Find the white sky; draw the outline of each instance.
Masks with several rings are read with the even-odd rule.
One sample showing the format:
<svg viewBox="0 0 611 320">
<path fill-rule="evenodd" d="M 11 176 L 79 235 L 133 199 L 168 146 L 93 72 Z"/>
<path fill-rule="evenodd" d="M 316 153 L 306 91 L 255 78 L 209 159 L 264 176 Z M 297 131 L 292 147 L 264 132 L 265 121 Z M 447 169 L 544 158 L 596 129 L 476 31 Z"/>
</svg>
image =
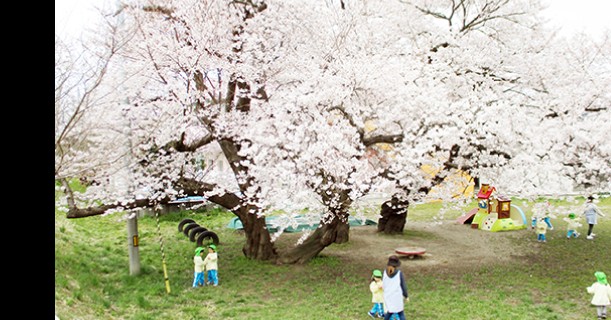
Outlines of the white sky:
<svg viewBox="0 0 611 320">
<path fill-rule="evenodd" d="M 83 29 L 93 25 L 93 21 L 97 20 L 99 15 L 95 8 L 111 2 L 111 0 L 55 0 L 55 34 L 64 37 L 76 37 L 80 36 Z"/>
<path fill-rule="evenodd" d="M 561 33 L 567 35 L 577 32 L 583 31 L 591 34 L 597 37 L 601 35 L 604 29 L 611 29 L 611 0 L 542 0 L 549 4 L 549 8 L 544 12 L 544 16 L 550 19 L 550 25 L 561 28 Z M 79 37 L 83 28 L 91 25 L 97 18 L 97 13 L 94 8 L 110 3 L 113 0 L 55 0 L 55 33 L 61 36 Z"/>
<path fill-rule="evenodd" d="M 560 33 L 567 35 L 578 32 L 583 32 L 591 34 L 596 37 L 601 36 L 604 30 L 611 29 L 611 19 L 608 14 L 611 14 L 611 1 L 607 0 L 542 0 L 550 6 L 544 12 L 544 16 L 549 19 L 552 26 L 561 28 Z"/>
</svg>

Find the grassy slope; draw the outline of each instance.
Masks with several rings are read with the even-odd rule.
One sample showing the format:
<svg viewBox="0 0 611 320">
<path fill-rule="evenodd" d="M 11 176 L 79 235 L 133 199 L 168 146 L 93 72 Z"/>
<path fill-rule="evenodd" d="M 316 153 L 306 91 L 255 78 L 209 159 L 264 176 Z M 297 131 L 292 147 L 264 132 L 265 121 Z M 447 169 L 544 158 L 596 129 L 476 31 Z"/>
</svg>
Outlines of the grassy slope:
<svg viewBox="0 0 611 320">
<path fill-rule="evenodd" d="M 55 239 L 55 312 L 62 319 L 306 319 L 367 319 L 366 312 L 371 306 L 368 284 L 371 267 L 366 261 L 346 261 L 325 252 L 305 266 L 278 266 L 244 258 L 241 252 L 244 238 L 240 233 L 224 227 L 235 216 L 221 211 L 183 212 L 161 216 L 159 220 L 161 239 L 157 230 L 157 219 L 150 217 L 139 218 L 141 275 L 129 276 L 126 224 L 119 215 L 67 220 L 62 213 L 56 212 Z M 591 297 L 584 289 L 594 281 L 593 271 L 602 270 L 611 276 L 611 197 L 598 204 L 608 217 L 601 219 L 595 229 L 598 235 L 595 242 L 581 238 L 569 243 L 560 240 L 547 242 L 546 247 L 528 258 L 503 265 L 483 266 L 471 272 L 452 272 L 448 270 L 429 270 L 409 275 L 408 282 L 412 298 L 406 309 L 407 319 L 582 319 L 592 317 L 596 313 L 589 303 Z M 178 223 L 188 216 L 219 235 L 222 243 L 219 247 L 221 286 L 192 289 L 192 256 L 195 244 L 177 230 Z M 439 209 L 440 204 L 418 205 L 410 210 L 410 220 L 428 221 Z M 161 246 L 162 241 L 171 290 L 169 295 L 165 289 Z M 334 246 L 332 250 L 358 250 L 348 243 Z M 524 246 L 525 239 L 516 239 L 515 247 Z M 556 228 L 564 230 L 565 224 L 559 219 Z M 456 212 L 445 219 L 453 219 L 461 213 Z"/>
</svg>

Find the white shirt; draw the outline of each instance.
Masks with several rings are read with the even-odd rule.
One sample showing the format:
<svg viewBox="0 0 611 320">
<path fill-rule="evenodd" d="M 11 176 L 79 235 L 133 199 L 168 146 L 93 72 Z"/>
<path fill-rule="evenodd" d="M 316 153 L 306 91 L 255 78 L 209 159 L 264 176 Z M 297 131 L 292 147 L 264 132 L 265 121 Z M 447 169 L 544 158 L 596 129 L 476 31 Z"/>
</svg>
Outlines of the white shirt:
<svg viewBox="0 0 611 320">
<path fill-rule="evenodd" d="M 397 270 L 393 277 L 388 276 L 385 269 L 384 271 L 383 278 L 384 302 L 386 311 L 392 313 L 396 313 L 404 310 L 404 299 L 402 290 L 401 285 L 401 271 Z"/>
<path fill-rule="evenodd" d="M 587 288 L 587 292 L 594 295 L 591 301 L 592 304 L 596 306 L 609 306 L 611 303 L 611 288 L 610 284 L 604 285 L 598 282 L 594 282 L 591 286 Z"/>
</svg>

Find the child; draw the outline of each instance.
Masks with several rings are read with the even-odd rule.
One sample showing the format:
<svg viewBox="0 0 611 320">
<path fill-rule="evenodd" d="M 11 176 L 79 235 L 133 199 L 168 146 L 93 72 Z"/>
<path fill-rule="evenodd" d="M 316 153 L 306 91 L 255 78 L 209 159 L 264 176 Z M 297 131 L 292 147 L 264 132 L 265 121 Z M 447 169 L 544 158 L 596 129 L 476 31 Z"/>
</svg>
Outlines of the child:
<svg viewBox="0 0 611 320">
<path fill-rule="evenodd" d="M 382 274 L 381 270 L 373 270 L 373 271 L 369 287 L 372 295 L 372 299 L 373 305 L 371 309 L 367 314 L 372 318 L 378 317 L 379 319 L 384 317 L 383 301 L 384 301 L 383 293 Z"/>
<path fill-rule="evenodd" d="M 545 220 L 545 218 L 539 218 L 536 224 L 537 241 L 540 242 L 546 242 L 546 234 L 545 236 L 548 226 L 548 225 Z"/>
<path fill-rule="evenodd" d="M 594 273 L 594 274 L 598 282 L 593 283 L 590 287 L 587 287 L 587 292 L 594 295 L 591 301 L 592 305 L 596 306 L 597 311 L 598 319 L 606 319 L 607 310 L 607 306 L 611 305 L 611 287 L 607 281 L 605 273 L 598 271 Z"/>
<path fill-rule="evenodd" d="M 204 261 L 202 257 L 203 256 L 204 248 L 202 247 L 197 247 L 195 250 L 195 256 L 193 257 L 194 267 L 194 273 L 193 288 L 204 285 Z"/>
<path fill-rule="evenodd" d="M 543 218 L 548 227 L 549 230 L 554 230 L 553 226 L 551 223 L 551 218 L 556 218 L 556 216 L 551 213 L 551 205 L 549 201 L 545 201 L 544 203 L 537 203 L 533 209 L 534 213 L 532 217 L 531 229 L 535 229 L 537 222 L 539 218 Z"/>
<path fill-rule="evenodd" d="M 218 286 L 218 256 L 216 251 L 217 247 L 213 244 L 208 245 L 208 254 L 204 260 L 205 268 L 207 272 L 207 285 L 211 284 L 214 286 Z"/>
<path fill-rule="evenodd" d="M 577 228 L 582 226 L 582 224 L 577 221 L 575 213 L 569 213 L 568 218 L 564 218 L 563 220 L 567 222 L 567 239 L 570 239 L 572 236 L 576 238 L 581 234 L 576 231 L 578 229 Z"/>
<path fill-rule="evenodd" d="M 384 318 L 386 320 L 394 319 L 395 316 L 398 316 L 399 320 L 405 320 L 404 305 L 405 302 L 409 301 L 408 288 L 403 273 L 398 269 L 401 263 L 397 255 L 393 255 L 388 258 L 387 266 L 382 276 L 384 300 L 384 306 L 386 310 Z"/>
<path fill-rule="evenodd" d="M 584 214 L 587 222 L 589 226 L 588 230 L 587 239 L 590 240 L 594 239 L 595 234 L 592 232 L 595 224 L 597 224 L 597 214 L 604 218 L 605 216 L 593 202 L 594 198 L 591 194 L 587 199 L 585 206 Z"/>
</svg>

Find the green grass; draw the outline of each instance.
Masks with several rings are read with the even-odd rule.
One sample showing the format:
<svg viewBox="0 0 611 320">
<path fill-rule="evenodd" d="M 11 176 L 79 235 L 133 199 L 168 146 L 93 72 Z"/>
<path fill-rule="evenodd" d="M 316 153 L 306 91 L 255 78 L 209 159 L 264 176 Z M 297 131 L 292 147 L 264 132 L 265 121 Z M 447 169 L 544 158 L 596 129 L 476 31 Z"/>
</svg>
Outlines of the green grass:
<svg viewBox="0 0 611 320">
<path fill-rule="evenodd" d="M 155 217 L 143 217 L 138 220 L 141 273 L 137 276 L 129 276 L 126 222 L 121 220 L 121 214 L 80 219 L 66 219 L 64 213 L 56 212 L 55 235 L 55 313 L 62 319 L 306 319 L 368 319 L 366 313 L 371 307 L 368 285 L 371 269 L 380 267 L 371 265 L 370 261 L 355 261 L 337 256 L 332 252 L 360 249 L 350 243 L 333 246 L 305 265 L 277 265 L 245 258 L 241 252 L 245 236 L 240 232 L 224 227 L 235 215 L 219 210 L 202 210 L 195 212 L 186 211 L 164 215 L 159 218 L 160 238 Z M 596 280 L 592 274 L 599 269 L 611 276 L 611 197 L 598 204 L 608 217 L 600 219 L 595 231 L 598 235 L 596 241 L 588 241 L 582 237 L 569 241 L 561 238 L 566 226 L 559 218 L 555 220 L 554 237 L 543 246 L 538 246 L 533 235 L 512 238 L 509 245 L 529 249 L 533 253 L 507 263 L 481 266 L 467 271 L 441 267 L 419 269 L 407 276 L 411 300 L 406 306 L 406 317 L 410 319 L 578 319 L 594 318 L 596 312 L 589 302 L 591 297 L 584 289 Z M 193 273 L 192 257 L 195 244 L 176 228 L 178 223 L 188 216 L 219 235 L 221 242 L 219 246 L 219 287 L 191 288 Z M 433 203 L 410 208 L 408 221 L 430 221 L 440 210 L 441 204 Z M 171 292 L 166 292 L 163 267 L 164 261 L 167 268 Z M 396 236 L 400 238 L 419 237 L 428 240 L 426 232 Z M 456 211 L 445 214 L 445 219 L 453 219 L 463 212 Z M 528 213 L 528 203 L 514 201 Z M 553 205 L 569 205 L 560 201 Z"/>
</svg>

